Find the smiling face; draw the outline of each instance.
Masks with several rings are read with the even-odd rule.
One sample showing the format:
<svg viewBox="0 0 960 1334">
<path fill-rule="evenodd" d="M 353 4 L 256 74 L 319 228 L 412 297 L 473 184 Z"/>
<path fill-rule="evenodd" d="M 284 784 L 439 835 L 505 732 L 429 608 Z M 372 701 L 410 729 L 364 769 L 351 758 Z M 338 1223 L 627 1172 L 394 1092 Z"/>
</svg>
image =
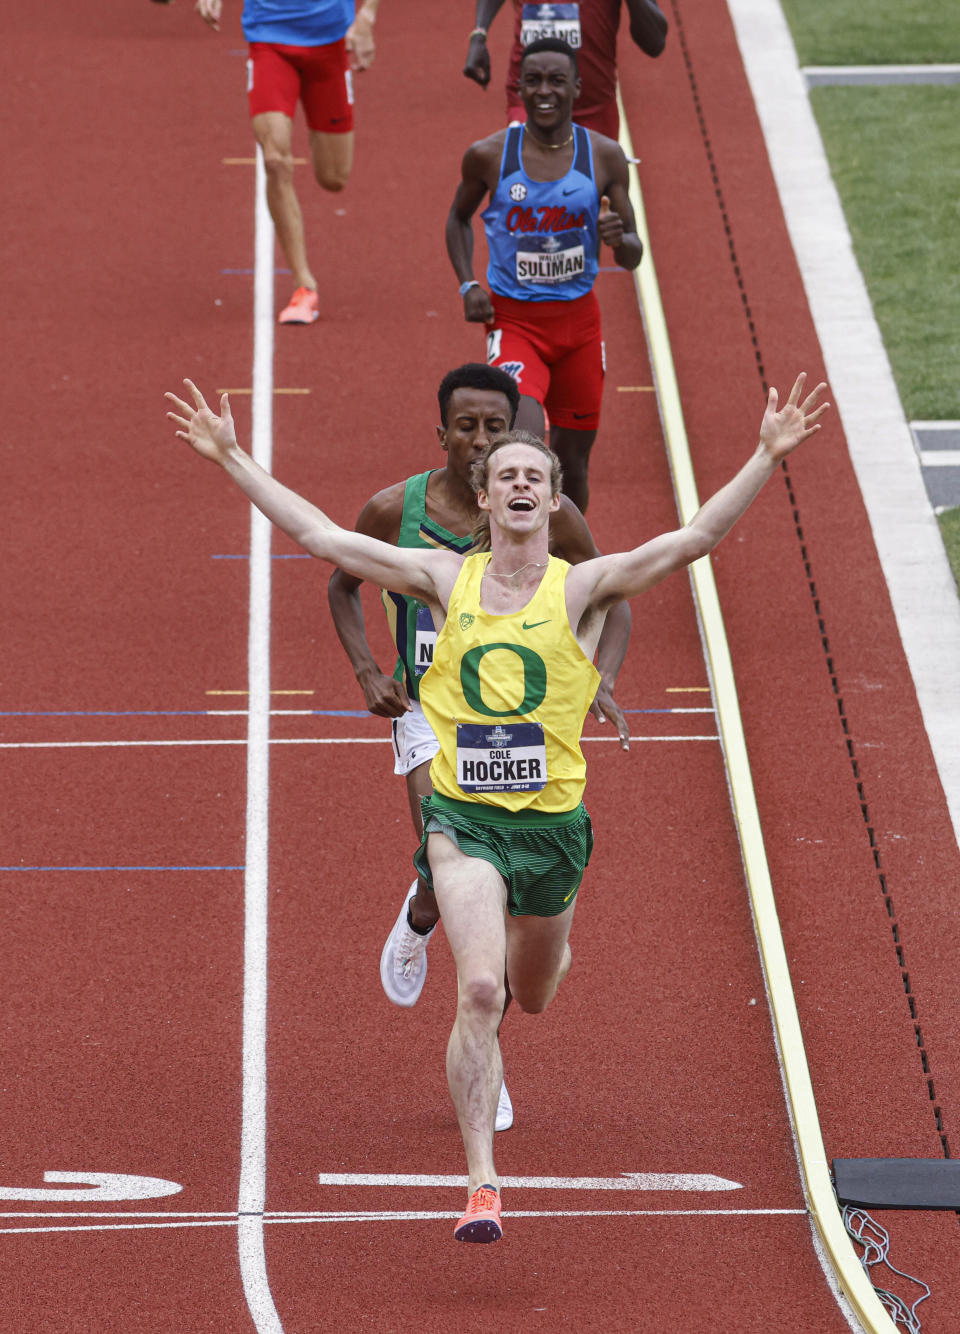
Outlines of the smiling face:
<svg viewBox="0 0 960 1334">
<path fill-rule="evenodd" d="M 469 483 L 469 470 L 493 440 L 502 435 L 510 428 L 511 406 L 506 394 L 493 390 L 485 390 L 463 387 L 454 390 L 449 399 L 446 427 L 437 427 L 441 445 L 448 453 L 448 468 L 462 481 Z"/>
<path fill-rule="evenodd" d="M 571 118 L 573 104 L 580 90 L 580 83 L 570 57 L 558 51 L 538 51 L 523 57 L 519 77 L 519 92 L 525 108 L 528 122 L 543 133 L 566 125 Z"/>
<path fill-rule="evenodd" d="M 548 522 L 549 515 L 559 507 L 558 485 L 555 489 L 551 455 L 536 446 L 519 442 L 511 442 L 496 449 L 488 460 L 485 486 L 478 491 L 477 501 L 479 508 L 489 512 L 492 525 L 518 536 L 535 533 Z"/>
</svg>

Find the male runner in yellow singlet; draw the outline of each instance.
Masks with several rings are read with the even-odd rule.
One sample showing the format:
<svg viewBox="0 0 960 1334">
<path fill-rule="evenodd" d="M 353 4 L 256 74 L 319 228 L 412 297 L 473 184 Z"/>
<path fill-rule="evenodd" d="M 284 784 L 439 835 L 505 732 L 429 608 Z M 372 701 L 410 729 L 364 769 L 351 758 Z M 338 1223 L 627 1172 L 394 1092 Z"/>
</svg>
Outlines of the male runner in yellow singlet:
<svg viewBox="0 0 960 1334">
<path fill-rule="evenodd" d="M 597 557 L 571 567 L 549 553 L 548 520 L 559 504 L 559 470 L 554 455 L 527 437 L 496 440 L 477 470 L 477 504 L 490 520 L 490 551 L 464 556 L 449 551 L 399 548 L 335 525 L 323 512 L 272 478 L 238 447 L 226 393 L 216 416 L 189 380 L 193 405 L 169 393 L 177 435 L 221 467 L 262 512 L 310 553 L 360 577 L 420 599 L 430 607 L 438 634 L 434 659 L 421 684 L 421 701 L 441 746 L 432 768 L 433 794 L 424 804 L 424 838 L 416 858 L 418 869 L 433 885 L 458 974 L 458 1003 L 447 1055 L 448 1082 L 460 1125 L 468 1165 L 468 1205 L 454 1232 L 459 1241 L 492 1242 L 502 1237 L 499 1185 L 493 1158 L 494 1121 L 503 1070 L 496 1034 L 508 989 L 525 1012 L 544 1011 L 571 965 L 568 940 L 579 884 L 593 844 L 590 823 L 582 802 L 586 768 L 579 746 L 581 727 L 598 682 L 592 661 L 607 611 L 710 552 L 747 508 L 783 459 L 819 428 L 821 383 L 801 402 L 806 376 L 800 375 L 781 411 L 776 390 L 770 390 L 756 449 L 741 470 L 682 528 L 660 535 L 628 552 Z"/>
</svg>

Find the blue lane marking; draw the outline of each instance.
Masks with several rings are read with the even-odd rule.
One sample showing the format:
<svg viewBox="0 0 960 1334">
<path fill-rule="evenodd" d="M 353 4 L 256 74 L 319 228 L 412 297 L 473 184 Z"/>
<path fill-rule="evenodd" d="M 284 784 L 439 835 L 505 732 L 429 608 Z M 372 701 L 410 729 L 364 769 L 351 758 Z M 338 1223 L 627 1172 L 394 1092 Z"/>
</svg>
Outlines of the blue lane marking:
<svg viewBox="0 0 960 1334">
<path fill-rule="evenodd" d="M 70 711 L 62 710 L 60 711 L 0 711 L 0 717 L 120 717 L 141 716 L 156 717 L 179 716 L 208 716 L 210 710 L 131 710 L 127 711 L 113 710 L 84 711 L 76 710 Z"/>
<path fill-rule="evenodd" d="M 658 708 L 636 709 L 625 708 L 621 711 L 625 714 L 671 714 L 687 710 L 668 708 Z M 708 712 L 714 712 L 713 707 L 706 707 L 701 711 Z"/>
<path fill-rule="evenodd" d="M 164 871 L 191 872 L 200 871 L 245 871 L 245 865 L 107 865 L 99 866 L 77 865 L 10 865 L 0 867 L 0 871 L 62 871 L 77 872 L 86 871 L 101 872 Z"/>
<path fill-rule="evenodd" d="M 234 712 L 246 712 L 237 710 L 176 710 L 154 711 L 143 710 L 115 711 L 0 711 L 0 717 L 149 717 L 198 716 L 204 717 L 219 716 L 225 711 Z M 339 710 L 306 709 L 295 711 L 303 715 L 335 717 L 354 717 L 361 718 L 371 716 L 366 710 Z"/>
<path fill-rule="evenodd" d="M 245 710 L 217 709 L 201 710 L 101 710 L 83 711 L 79 710 L 43 711 L 0 711 L 0 717 L 156 717 L 198 716 L 203 717 L 220 716 L 225 712 L 241 714 Z M 374 717 L 366 710 L 334 709 L 296 709 L 295 714 L 302 716 L 360 718 Z M 639 715 L 674 714 L 682 710 L 669 708 L 624 708 L 622 713 Z M 706 706 L 700 712 L 715 712 L 711 706 Z"/>
<path fill-rule="evenodd" d="M 242 710 L 209 710 L 144 710 L 110 711 L 106 710 L 92 711 L 0 711 L 0 717 L 133 717 L 220 716 L 225 712 L 238 713 Z M 296 715 L 305 716 L 358 718 L 374 717 L 366 710 L 334 709 L 296 709 Z M 673 714 L 681 710 L 667 708 L 624 708 L 624 714 Z M 702 712 L 714 712 L 713 707 L 705 707 Z"/>
</svg>

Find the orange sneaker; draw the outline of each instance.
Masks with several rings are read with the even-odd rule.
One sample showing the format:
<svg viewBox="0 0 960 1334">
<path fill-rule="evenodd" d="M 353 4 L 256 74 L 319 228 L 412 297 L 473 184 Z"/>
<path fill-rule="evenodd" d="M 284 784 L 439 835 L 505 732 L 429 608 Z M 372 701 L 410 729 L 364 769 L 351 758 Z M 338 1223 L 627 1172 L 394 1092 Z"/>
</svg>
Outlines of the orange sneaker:
<svg viewBox="0 0 960 1334">
<path fill-rule="evenodd" d="M 489 1185 L 482 1185 L 470 1197 L 465 1215 L 459 1220 L 454 1233 L 455 1240 L 465 1242 L 487 1243 L 499 1241 L 503 1234 L 501 1222 L 501 1205 L 498 1190 Z"/>
<path fill-rule="evenodd" d="M 278 318 L 278 324 L 309 324 L 319 319 L 318 296 L 317 291 L 304 287 L 299 287 L 293 294 L 288 305 L 281 312 Z"/>
</svg>

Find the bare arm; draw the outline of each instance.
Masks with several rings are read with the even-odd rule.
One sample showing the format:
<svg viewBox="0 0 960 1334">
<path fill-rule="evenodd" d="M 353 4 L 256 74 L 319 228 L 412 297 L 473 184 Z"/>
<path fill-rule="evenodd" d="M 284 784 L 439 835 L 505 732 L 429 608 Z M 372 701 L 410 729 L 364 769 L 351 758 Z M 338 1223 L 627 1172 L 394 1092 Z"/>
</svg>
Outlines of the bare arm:
<svg viewBox="0 0 960 1334">
<path fill-rule="evenodd" d="M 625 657 L 631 632 L 632 618 L 629 603 L 622 601 L 614 604 L 607 613 L 598 644 L 597 666 L 602 678 L 590 711 L 601 724 L 610 718 L 616 728 L 622 749 L 629 750 L 629 726 L 613 694 L 616 679 Z M 586 520 L 576 505 L 565 496 L 561 496 L 561 507 L 551 519 L 551 529 L 556 553 L 573 566 L 600 556 Z"/>
<path fill-rule="evenodd" d="M 493 319 L 493 308 L 488 292 L 475 280 L 473 268 L 474 240 L 472 219 L 490 188 L 487 176 L 492 140 L 485 140 L 471 145 L 464 156 L 461 168 L 461 178 L 448 215 L 445 237 L 448 255 L 459 283 L 472 282 L 477 284 L 468 288 L 463 297 L 464 318 L 469 322 L 486 323 Z"/>
<path fill-rule="evenodd" d="M 597 166 L 598 188 L 601 198 L 597 227 L 600 240 L 612 249 L 615 262 L 622 268 L 629 270 L 636 269 L 642 257 L 643 246 L 636 230 L 636 222 L 628 192 L 629 179 L 626 159 L 618 144 L 602 136 L 593 135 L 593 144 Z"/>
<path fill-rule="evenodd" d="M 277 481 L 238 446 L 227 394 L 221 396 L 219 417 L 210 410 L 196 386 L 190 380 L 184 380 L 194 400 L 194 407 L 170 392 L 165 396 L 177 411 L 168 412 L 168 417 L 177 427 L 176 435 L 190 444 L 197 453 L 220 466 L 259 510 L 309 553 L 341 567 L 358 577 L 418 598 L 439 610 L 440 619 L 461 562 L 453 553 L 398 548 L 338 526 L 317 507 Z"/>
<path fill-rule="evenodd" d="M 659 536 L 627 553 L 602 557 L 577 568 L 568 578 L 568 597 L 572 625 L 589 606 L 603 607 L 615 599 L 635 596 L 656 584 L 673 572 L 708 554 L 744 513 L 783 459 L 819 429 L 819 421 L 830 405 L 817 402 L 826 385 L 821 383 L 800 403 L 806 376 L 802 372 L 794 384 L 787 402 L 779 412 L 777 391 L 771 386 L 756 451 L 735 477 L 710 498 L 683 528 Z"/>
<path fill-rule="evenodd" d="M 398 717 L 411 708 L 409 699 L 402 683 L 382 671 L 372 654 L 365 632 L 362 602 L 360 595 L 362 580 L 338 568 L 332 574 L 328 588 L 328 600 L 335 628 L 363 692 L 367 709 L 378 717 Z M 372 498 L 364 508 L 355 529 L 379 540 L 395 544 L 399 531 L 403 499 L 403 483 Z"/>
<path fill-rule="evenodd" d="M 626 0 L 631 40 L 650 57 L 658 57 L 665 48 L 668 25 L 666 18 L 654 0 Z"/>
<path fill-rule="evenodd" d="M 476 8 L 475 28 L 470 36 L 467 56 L 463 74 L 485 88 L 489 85 L 491 75 L 491 64 L 486 42 L 486 34 L 505 0 L 478 0 Z"/>
</svg>

